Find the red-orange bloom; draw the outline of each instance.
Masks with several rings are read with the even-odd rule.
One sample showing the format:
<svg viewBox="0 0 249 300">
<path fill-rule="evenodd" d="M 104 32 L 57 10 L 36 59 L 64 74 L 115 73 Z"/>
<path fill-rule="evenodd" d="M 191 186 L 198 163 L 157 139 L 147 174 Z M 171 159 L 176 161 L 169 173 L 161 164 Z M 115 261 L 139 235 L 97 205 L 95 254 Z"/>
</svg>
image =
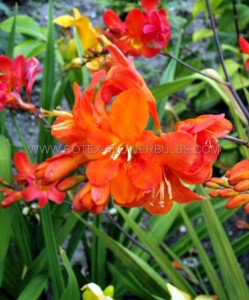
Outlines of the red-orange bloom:
<svg viewBox="0 0 249 300">
<path fill-rule="evenodd" d="M 21 151 L 14 154 L 14 164 L 18 172 L 14 177 L 16 181 L 20 186 L 20 190 L 16 191 L 12 190 L 12 191 L 3 190 L 4 188 L 1 189 L 7 197 L 1 202 L 2 207 L 6 207 L 10 205 L 14 202 L 18 200 L 23 199 L 28 202 L 38 199 L 38 203 L 40 207 L 44 207 L 49 199 L 59 204 L 63 201 L 65 197 L 65 193 L 59 191 L 56 187 L 57 181 L 49 185 L 43 185 L 41 181 L 36 178 L 36 172 L 37 164 L 31 165 L 29 161 L 25 152 Z"/>
<path fill-rule="evenodd" d="M 32 89 L 35 79 L 36 75 L 42 71 L 39 68 L 39 61 L 33 57 L 26 60 L 22 55 L 17 56 L 13 61 L 6 56 L 1 55 L 0 58 L 0 111 L 4 108 L 11 108 L 25 110 L 35 113 L 36 111 L 35 106 L 30 103 L 30 98 Z M 21 97 L 21 92 L 23 86 L 26 92 L 27 98 L 27 102 L 24 102 Z"/>
<path fill-rule="evenodd" d="M 212 174 L 212 164 L 217 158 L 220 152 L 220 148 L 217 143 L 217 139 L 222 137 L 227 134 L 232 130 L 232 124 L 228 120 L 224 118 L 224 113 L 219 115 L 203 115 L 198 117 L 194 119 L 189 119 L 185 121 L 179 122 L 176 127 L 176 130 L 180 132 L 187 132 L 193 136 L 197 144 L 195 151 L 197 156 L 196 160 L 192 166 L 186 170 L 181 173 L 181 177 L 185 182 L 190 183 L 200 184 L 204 182 L 210 178 Z"/>
<path fill-rule="evenodd" d="M 239 45 L 242 52 L 244 52 L 244 53 L 249 55 L 249 43 L 245 38 L 241 37 L 239 37 Z M 249 72 L 249 58 L 248 58 L 245 63 L 246 68 Z"/>
<path fill-rule="evenodd" d="M 142 3 L 145 13 L 138 9 L 133 9 L 128 13 L 124 22 L 123 23 L 114 11 L 108 10 L 104 13 L 103 18 L 104 22 L 108 29 L 105 33 L 108 38 L 126 55 L 139 56 L 150 58 L 158 54 L 160 50 L 160 48 L 167 47 L 170 36 L 170 27 L 169 22 L 167 19 L 167 15 L 164 9 L 157 10 L 155 9 L 158 1 L 142 1 Z"/>
<path fill-rule="evenodd" d="M 205 199 L 203 197 L 198 195 L 191 191 L 190 189 L 183 185 L 181 181 L 182 171 L 186 170 L 192 166 L 196 159 L 196 155 L 194 150 L 196 146 L 196 143 L 194 139 L 190 134 L 183 132 L 171 132 L 173 133 L 168 133 L 159 138 L 157 142 L 157 147 L 159 147 L 157 151 L 157 158 L 160 162 L 161 165 L 162 179 L 158 185 L 149 193 L 144 193 L 144 199 L 146 202 L 144 206 L 146 210 L 153 214 L 166 214 L 172 207 L 174 201 L 181 203 L 187 203 L 192 201 Z"/>
<path fill-rule="evenodd" d="M 156 108 L 156 102 L 154 97 L 147 86 L 142 77 L 135 68 L 132 58 L 127 59 L 118 48 L 114 45 L 109 45 L 107 48 L 111 55 L 113 63 L 107 74 L 106 81 L 102 84 L 100 92 L 101 96 L 105 103 L 109 103 L 113 98 L 121 92 L 130 89 L 137 89 L 144 93 L 144 98 L 146 99 L 149 109 L 150 114 L 154 122 L 158 133 L 162 132 Z"/>
<path fill-rule="evenodd" d="M 88 163 L 86 173 L 89 180 L 93 186 L 102 187 L 110 183 L 110 191 L 113 196 L 116 203 L 125 206 L 132 206 L 138 200 L 137 196 L 141 190 L 150 190 L 160 182 L 161 178 L 161 170 L 159 165 L 155 160 L 152 153 L 148 153 L 147 145 L 153 145 L 156 137 L 151 131 L 144 130 L 147 124 L 149 115 L 148 107 L 143 93 L 136 90 L 128 90 L 119 94 L 111 105 L 108 117 L 110 127 L 108 131 L 101 130 L 97 128 L 90 128 L 87 135 L 90 144 L 101 146 L 101 151 L 97 157 L 94 153 L 95 159 Z M 139 105 L 140 110 L 136 110 Z"/>
</svg>

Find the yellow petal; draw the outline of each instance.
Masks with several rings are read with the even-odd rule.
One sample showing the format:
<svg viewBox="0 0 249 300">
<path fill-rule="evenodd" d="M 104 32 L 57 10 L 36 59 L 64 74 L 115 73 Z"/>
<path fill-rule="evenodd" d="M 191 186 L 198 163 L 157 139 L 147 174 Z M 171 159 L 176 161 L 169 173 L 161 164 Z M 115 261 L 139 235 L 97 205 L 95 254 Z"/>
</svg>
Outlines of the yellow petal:
<svg viewBox="0 0 249 300">
<path fill-rule="evenodd" d="M 73 11 L 75 19 L 77 19 L 81 17 L 81 15 L 78 9 L 77 8 L 73 8 Z"/>
<path fill-rule="evenodd" d="M 74 25 L 74 19 L 73 17 L 69 15 L 64 15 L 66 16 L 62 16 L 55 19 L 54 20 L 53 22 L 56 24 L 57 24 L 65 28 L 66 28 L 70 27 Z"/>
<path fill-rule="evenodd" d="M 168 283 L 167 282 L 167 287 L 169 291 L 171 296 L 171 300 L 192 300 L 192 297 L 189 295 L 178 289 L 172 285 Z"/>
</svg>

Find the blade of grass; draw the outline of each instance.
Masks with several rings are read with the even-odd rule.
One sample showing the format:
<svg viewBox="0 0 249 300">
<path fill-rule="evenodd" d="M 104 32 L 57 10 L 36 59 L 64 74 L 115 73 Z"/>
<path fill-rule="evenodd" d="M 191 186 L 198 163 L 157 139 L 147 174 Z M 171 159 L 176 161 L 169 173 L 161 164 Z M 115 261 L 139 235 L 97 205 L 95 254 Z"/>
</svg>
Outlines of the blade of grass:
<svg viewBox="0 0 249 300">
<path fill-rule="evenodd" d="M 79 36 L 76 29 L 75 31 L 74 29 L 74 35 L 76 43 L 77 51 L 78 52 L 78 56 L 82 59 L 82 58 L 84 54 L 83 48 L 81 44 L 81 42 Z M 89 81 L 88 74 L 87 70 L 85 66 L 83 66 L 81 70 L 82 70 L 82 74 L 83 82 L 84 89 L 86 89 L 89 85 Z"/>
<path fill-rule="evenodd" d="M 25 300 L 30 299 L 35 300 L 39 298 L 43 290 L 46 288 L 48 279 L 46 275 L 42 274 L 41 274 L 31 280 L 27 286 L 23 289 L 17 300 Z"/>
<path fill-rule="evenodd" d="M 117 207 L 117 209 L 125 220 L 129 223 L 134 232 L 140 240 L 150 253 L 153 258 L 168 277 L 171 282 L 180 289 L 192 295 L 195 295 L 195 292 L 190 285 L 177 271 L 171 264 L 171 262 L 167 256 L 162 252 L 158 246 L 158 244 L 153 237 L 148 238 L 147 233 L 146 233 L 130 218 L 129 217 L 121 207 Z"/>
<path fill-rule="evenodd" d="M 98 237 L 98 236 L 93 233 L 92 239 L 91 258 L 91 278 L 92 282 L 96 282 L 97 284 L 101 286 L 105 286 L 106 272 L 104 271 L 106 267 L 106 248 L 105 246 Z M 104 218 L 100 215 L 95 215 L 93 218 L 93 223 L 96 228 L 102 229 L 101 222 L 102 224 L 102 218 Z"/>
<path fill-rule="evenodd" d="M 1 286 L 4 274 L 4 265 L 5 259 L 9 245 L 11 232 L 11 226 L 13 219 L 15 207 L 13 206 L 4 209 L 0 207 L 0 234 L 1 238 L 0 257 L 0 286 Z M 0 147 L 1 151 L 0 160 L 0 177 L 3 178 L 9 182 L 11 182 L 11 148 L 8 140 L 4 136 L 0 135 Z M 3 198 L 0 194 L 0 202 Z"/>
<path fill-rule="evenodd" d="M 51 282 L 53 294 L 53 299 L 58 300 L 56 299 L 60 299 L 64 289 L 64 285 L 63 278 L 58 258 L 58 247 L 55 239 L 50 210 L 49 204 L 47 204 L 41 211 L 41 220 L 42 226 L 45 242 L 46 248 L 46 252 L 48 263 Z"/>
<path fill-rule="evenodd" d="M 18 5 L 16 2 L 15 6 L 14 13 L 13 23 L 12 24 L 10 33 L 8 41 L 8 47 L 7 45 L 6 55 L 12 59 L 13 57 L 14 47 L 15 43 L 16 29 L 16 18 L 18 10 Z"/>
<path fill-rule="evenodd" d="M 88 228 L 105 243 L 106 247 L 109 248 L 122 263 L 131 270 L 149 292 L 150 292 L 154 295 L 161 297 L 166 300 L 170 298 L 166 285 L 165 281 L 159 276 L 155 270 L 150 267 L 147 263 L 126 248 L 121 245 L 95 226 L 90 224 L 82 218 L 75 212 L 75 216 L 84 224 L 84 226 Z"/>
<path fill-rule="evenodd" d="M 79 299 L 79 288 L 78 283 L 70 262 L 64 250 L 61 247 L 60 252 L 60 254 L 65 267 L 68 275 L 68 284 L 60 300 L 77 299 Z"/>
<path fill-rule="evenodd" d="M 226 300 L 227 298 L 226 292 L 223 288 L 222 284 L 219 279 L 215 270 L 210 261 L 210 259 L 206 253 L 192 225 L 190 220 L 187 215 L 183 207 L 182 209 L 181 207 L 181 214 L 185 224 L 188 230 L 188 232 L 190 236 L 197 251 L 199 257 L 205 269 L 208 278 L 216 295 L 217 295 L 220 300 Z"/>
<path fill-rule="evenodd" d="M 49 1 L 48 14 L 49 18 L 48 19 L 48 33 L 47 40 L 43 73 L 42 81 L 41 94 L 41 107 L 45 109 L 50 109 L 50 103 L 52 99 L 54 86 L 54 68 L 55 64 L 54 43 L 54 36 L 53 13 L 53 1 L 51 0 Z M 51 135 L 46 130 L 43 123 L 41 122 L 39 130 L 39 134 L 38 143 L 40 145 L 48 145 L 49 143 L 53 143 L 53 139 L 51 139 Z M 37 153 L 39 162 L 45 159 L 47 153 L 42 152 L 39 148 L 38 155 Z"/>
<path fill-rule="evenodd" d="M 245 300 L 249 299 L 249 291 L 247 286 L 241 269 L 238 263 L 233 250 L 226 234 L 211 204 L 207 201 L 202 201 L 201 205 L 205 222 L 207 225 L 208 232 L 210 237 L 214 252 L 215 253 L 220 270 L 222 278 L 224 283 L 224 287 L 227 291 L 228 299 L 232 300 L 236 299 Z M 199 186 L 198 189 L 199 193 L 206 196 L 203 187 Z"/>
</svg>

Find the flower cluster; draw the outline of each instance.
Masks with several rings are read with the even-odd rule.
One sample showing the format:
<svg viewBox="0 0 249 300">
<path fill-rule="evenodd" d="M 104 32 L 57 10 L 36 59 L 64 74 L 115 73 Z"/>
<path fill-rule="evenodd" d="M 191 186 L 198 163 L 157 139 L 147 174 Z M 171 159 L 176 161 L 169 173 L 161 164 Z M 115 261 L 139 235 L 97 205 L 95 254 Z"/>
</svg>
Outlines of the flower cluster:
<svg viewBox="0 0 249 300">
<path fill-rule="evenodd" d="M 38 164 L 31 165 L 25 153 L 20 151 L 14 155 L 14 163 L 18 173 L 14 178 L 16 185 L 12 186 L 2 180 L 2 191 L 5 197 L 2 203 L 3 208 L 21 199 L 29 202 L 38 199 L 39 206 L 43 207 L 49 199 L 57 203 L 62 203 L 66 191 L 77 185 L 82 184 L 73 201 L 73 208 L 77 211 L 87 211 L 99 214 L 105 209 L 111 196 L 115 204 L 127 207 L 135 207 L 142 206 L 152 214 L 165 214 L 170 210 L 174 202 L 185 203 L 205 198 L 194 193 L 186 184 L 202 184 L 212 176 L 212 163 L 217 159 L 220 149 L 217 143 L 218 139 L 229 133 L 232 128 L 231 123 L 224 118 L 224 114 L 216 115 L 205 115 L 178 123 L 174 132 L 164 134 L 161 129 L 160 121 L 157 112 L 155 98 L 135 68 L 133 59 L 125 55 L 152 57 L 159 53 L 161 48 L 166 49 L 170 35 L 170 27 L 164 9 L 156 9 L 159 0 L 142 0 L 143 11 L 135 9 L 129 12 L 123 23 L 111 9 L 104 13 L 104 21 L 108 29 L 105 34 L 110 40 L 106 39 L 101 32 L 94 29 L 87 17 L 81 16 L 78 10 L 74 9 L 74 16 L 61 16 L 53 21 L 66 28 L 73 26 L 77 29 L 85 54 L 97 53 L 106 57 L 98 57 L 97 67 L 92 66 L 92 79 L 88 88 L 82 93 L 78 84 L 74 83 L 75 102 L 71 112 L 58 109 L 51 111 L 41 109 L 40 118 L 56 117 L 50 131 L 54 138 L 65 145 L 64 151 Z M 31 104 L 22 102 L 20 96 L 21 88 L 25 86 L 28 102 L 35 77 L 40 71 L 38 68 L 39 62 L 33 58 L 26 60 L 23 56 L 19 56 L 13 61 L 5 57 L 0 57 L 2 63 L 0 71 L 0 99 L 5 107 L 16 107 L 32 111 L 36 110 Z M 147 129 L 149 118 L 153 120 L 157 133 Z M 74 59 L 70 56 L 69 70 L 75 63 Z M 74 175 L 79 168 L 85 175 Z"/>
<path fill-rule="evenodd" d="M 160 0 L 142 0 L 142 7 L 145 12 L 138 9 L 131 10 L 127 15 L 123 23 L 113 10 L 108 10 L 104 13 L 103 18 L 105 25 L 109 29 L 105 31 L 105 35 L 126 55 L 138 56 L 142 56 L 149 58 L 156 56 L 162 48 L 166 49 L 170 38 L 170 25 L 168 20 L 166 11 L 163 8 L 158 10 L 156 8 Z"/>
<path fill-rule="evenodd" d="M 219 178 L 211 178 L 206 184 L 207 187 L 214 189 L 209 192 L 210 197 L 215 197 L 228 198 L 226 205 L 226 209 L 232 209 L 244 205 L 244 209 L 245 213 L 249 214 L 249 159 L 241 161 L 226 172 L 225 176 L 228 180 L 224 180 Z"/>
<path fill-rule="evenodd" d="M 90 72 L 94 72 L 100 69 L 103 59 L 102 55 L 95 58 L 94 55 L 97 54 L 102 53 L 104 46 L 110 43 L 102 33 L 102 29 L 98 26 L 95 30 L 88 17 L 81 15 L 77 8 L 73 8 L 74 16 L 66 15 L 54 19 L 54 23 L 63 27 L 64 28 L 68 28 L 75 27 L 77 31 L 84 53 L 84 56 L 91 60 L 85 65 Z M 66 40 L 66 45 L 62 44 L 60 49 L 63 57 L 71 61 L 67 64 L 65 68 L 66 71 L 72 68 L 81 68 L 81 59 L 77 57 L 76 43 L 74 39 L 70 37 L 70 40 Z"/>
<path fill-rule="evenodd" d="M 36 112 L 36 107 L 30 103 L 30 98 L 34 82 L 37 75 L 42 71 L 39 67 L 39 62 L 36 58 L 32 57 L 26 60 L 23 55 L 19 55 L 13 60 L 12 60 L 6 56 L 1 55 L 0 58 L 0 112 L 5 108 L 11 108 L 25 110 L 34 113 Z M 26 92 L 27 101 L 23 101 L 21 94 L 23 86 Z"/>
<path fill-rule="evenodd" d="M 151 214 L 166 214 L 171 208 L 174 201 L 185 203 L 195 200 L 203 200 L 202 196 L 197 195 L 184 185 L 182 181 L 193 184 L 205 182 L 212 174 L 212 162 L 216 160 L 220 150 L 217 144 L 217 138 L 229 133 L 232 127 L 230 122 L 224 119 L 224 115 L 207 115 L 181 122 L 177 125 L 176 132 L 162 134 L 156 110 L 156 101 L 140 75 L 135 70 L 133 60 L 126 58 L 116 46 L 111 45 L 107 47 L 110 54 L 108 67 L 104 70 L 95 73 L 88 89 L 82 94 L 78 85 L 74 84 L 75 102 L 72 112 L 57 110 L 51 111 L 41 110 L 42 117 L 57 116 L 51 131 L 54 138 L 66 145 L 66 151 L 51 158 L 42 163 L 37 167 L 36 176 L 45 186 L 65 179 L 72 172 L 85 165 L 86 171 L 87 183 L 77 192 L 73 204 L 73 208 L 78 211 L 86 210 L 97 214 L 102 212 L 111 196 L 116 204 L 128 207 L 144 206 Z M 153 118 L 158 134 L 146 129 L 149 115 Z"/>
</svg>

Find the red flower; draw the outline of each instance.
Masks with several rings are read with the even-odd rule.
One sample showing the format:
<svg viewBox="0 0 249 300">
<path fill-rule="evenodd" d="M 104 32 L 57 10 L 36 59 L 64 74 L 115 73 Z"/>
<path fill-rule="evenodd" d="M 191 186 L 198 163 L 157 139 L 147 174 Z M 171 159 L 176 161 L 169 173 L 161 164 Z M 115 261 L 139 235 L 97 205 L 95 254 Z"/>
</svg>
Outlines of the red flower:
<svg viewBox="0 0 249 300">
<path fill-rule="evenodd" d="M 57 182 L 51 183 L 53 184 L 43 185 L 41 181 L 36 178 L 36 171 L 38 164 L 31 165 L 29 161 L 25 152 L 21 151 L 14 154 L 14 164 L 18 172 L 14 177 L 16 181 L 20 186 L 20 190 L 16 191 L 12 190 L 1 189 L 7 197 L 2 201 L 1 206 L 6 207 L 10 205 L 14 202 L 18 200 L 23 199 L 28 202 L 38 199 L 38 203 L 40 207 L 44 207 L 49 199 L 59 204 L 63 201 L 65 197 L 65 193 L 60 191 L 56 188 Z"/>
<path fill-rule="evenodd" d="M 242 52 L 244 52 L 244 53 L 249 55 L 249 43 L 245 38 L 241 37 L 239 37 L 239 45 Z M 248 58 L 245 63 L 246 68 L 249 72 L 249 58 Z"/>
<path fill-rule="evenodd" d="M 128 13 L 124 22 L 123 23 L 114 11 L 108 10 L 104 13 L 103 18 L 104 22 L 108 29 L 105 33 L 108 38 L 126 55 L 139 56 L 143 56 L 149 58 L 155 56 L 159 53 L 160 49 L 167 46 L 170 36 L 170 27 L 169 22 L 166 17 L 168 17 L 164 9 L 156 10 L 155 8 L 159 1 L 142 1 L 143 8 L 147 12 L 144 14 L 140 9 L 133 9 Z"/>
<path fill-rule="evenodd" d="M 37 59 L 32 57 L 27 60 L 21 55 L 17 56 L 13 61 L 6 56 L 1 55 L 0 58 L 0 111 L 4 108 L 10 108 L 26 110 L 35 114 L 36 110 L 35 106 L 29 103 L 32 89 L 36 75 L 41 72 L 41 69 L 38 69 L 39 63 Z M 22 87 L 25 87 L 26 92 L 27 96 L 27 102 L 22 101 L 21 94 Z"/>
</svg>

